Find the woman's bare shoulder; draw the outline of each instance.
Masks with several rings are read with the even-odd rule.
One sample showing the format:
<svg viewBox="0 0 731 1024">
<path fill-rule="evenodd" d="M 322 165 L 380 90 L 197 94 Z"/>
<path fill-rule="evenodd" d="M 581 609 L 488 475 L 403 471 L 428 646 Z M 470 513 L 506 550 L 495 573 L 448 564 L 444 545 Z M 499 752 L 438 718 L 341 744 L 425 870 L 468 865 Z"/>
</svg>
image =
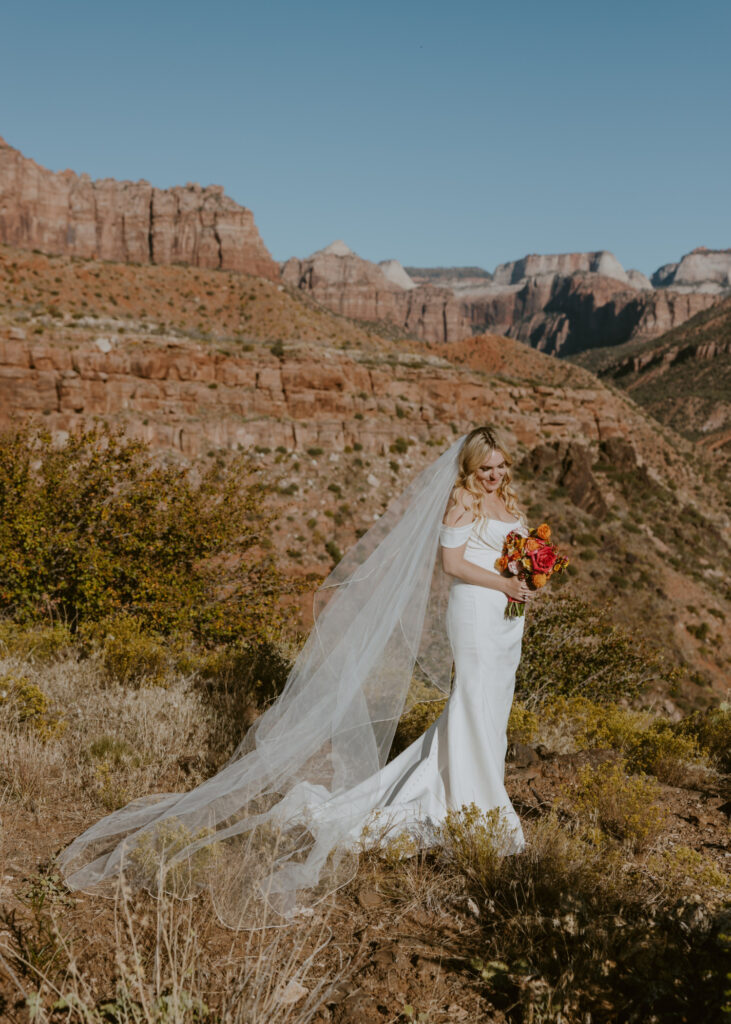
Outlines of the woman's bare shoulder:
<svg viewBox="0 0 731 1024">
<path fill-rule="evenodd" d="M 473 509 L 474 498 L 467 489 L 457 486 L 452 491 L 443 520 L 443 524 L 449 526 L 462 526 L 471 523 L 475 517 Z"/>
</svg>

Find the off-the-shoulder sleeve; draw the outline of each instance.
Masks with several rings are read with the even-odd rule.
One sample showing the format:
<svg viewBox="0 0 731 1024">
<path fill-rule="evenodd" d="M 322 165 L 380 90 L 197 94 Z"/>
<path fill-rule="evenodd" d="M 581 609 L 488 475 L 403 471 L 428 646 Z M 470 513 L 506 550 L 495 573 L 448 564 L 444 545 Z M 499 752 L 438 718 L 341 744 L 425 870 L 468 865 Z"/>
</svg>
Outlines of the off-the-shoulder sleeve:
<svg viewBox="0 0 731 1024">
<path fill-rule="evenodd" d="M 472 529 L 472 522 L 457 526 L 449 526 L 442 524 L 440 528 L 439 539 L 440 545 L 447 548 L 459 547 L 467 542 L 470 536 Z"/>
</svg>

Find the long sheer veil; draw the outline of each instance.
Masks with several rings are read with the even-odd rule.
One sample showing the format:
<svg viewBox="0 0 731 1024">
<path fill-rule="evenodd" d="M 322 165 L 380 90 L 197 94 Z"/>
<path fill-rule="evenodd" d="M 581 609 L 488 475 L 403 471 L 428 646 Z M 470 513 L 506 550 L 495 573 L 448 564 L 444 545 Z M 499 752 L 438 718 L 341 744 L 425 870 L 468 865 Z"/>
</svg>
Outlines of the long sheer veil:
<svg viewBox="0 0 731 1024">
<path fill-rule="evenodd" d="M 448 581 L 438 561 L 439 529 L 456 475 L 462 437 L 414 480 L 340 562 L 315 595 L 315 623 L 278 699 L 254 724 L 223 769 L 190 792 L 141 798 L 101 819 L 60 854 L 60 865 L 69 888 L 100 891 L 123 876 L 128 883 L 185 895 L 202 886 L 210 888 L 221 920 L 233 927 L 255 927 L 275 922 L 318 900 L 353 877 L 357 859 L 357 837 L 375 807 L 375 775 L 384 764 L 409 693 L 417 689 L 420 697 L 449 692 L 452 658 L 444 621 Z"/>
</svg>

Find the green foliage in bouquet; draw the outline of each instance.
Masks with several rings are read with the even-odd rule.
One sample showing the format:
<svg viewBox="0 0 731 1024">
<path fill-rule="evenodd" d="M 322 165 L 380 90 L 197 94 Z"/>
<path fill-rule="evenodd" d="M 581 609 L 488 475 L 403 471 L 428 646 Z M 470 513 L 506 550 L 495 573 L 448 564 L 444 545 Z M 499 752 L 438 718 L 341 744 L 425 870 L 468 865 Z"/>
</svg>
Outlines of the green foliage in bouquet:
<svg viewBox="0 0 731 1024">
<path fill-rule="evenodd" d="M 290 587 L 275 565 L 269 538 L 270 514 L 265 507 L 266 488 L 245 453 L 194 478 L 189 470 L 155 461 L 144 444 L 107 429 L 92 430 L 69 438 L 64 444 L 55 444 L 47 431 L 29 428 L 0 435 L 0 613 L 21 623 L 56 620 L 76 631 L 83 625 L 132 615 L 144 631 L 160 636 L 184 635 L 208 647 L 245 636 L 265 638 L 279 626 L 278 599 Z"/>
</svg>

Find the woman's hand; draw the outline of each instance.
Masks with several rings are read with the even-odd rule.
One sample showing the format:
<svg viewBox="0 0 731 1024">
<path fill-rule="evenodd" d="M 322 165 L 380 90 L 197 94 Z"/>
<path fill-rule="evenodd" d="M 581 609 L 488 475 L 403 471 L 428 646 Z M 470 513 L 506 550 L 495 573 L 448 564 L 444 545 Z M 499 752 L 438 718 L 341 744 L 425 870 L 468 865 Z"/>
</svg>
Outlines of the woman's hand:
<svg viewBox="0 0 731 1024">
<path fill-rule="evenodd" d="M 512 577 L 504 580 L 504 591 L 506 595 L 522 603 L 534 598 L 534 591 L 532 591 L 524 580 L 517 576 Z"/>
</svg>

